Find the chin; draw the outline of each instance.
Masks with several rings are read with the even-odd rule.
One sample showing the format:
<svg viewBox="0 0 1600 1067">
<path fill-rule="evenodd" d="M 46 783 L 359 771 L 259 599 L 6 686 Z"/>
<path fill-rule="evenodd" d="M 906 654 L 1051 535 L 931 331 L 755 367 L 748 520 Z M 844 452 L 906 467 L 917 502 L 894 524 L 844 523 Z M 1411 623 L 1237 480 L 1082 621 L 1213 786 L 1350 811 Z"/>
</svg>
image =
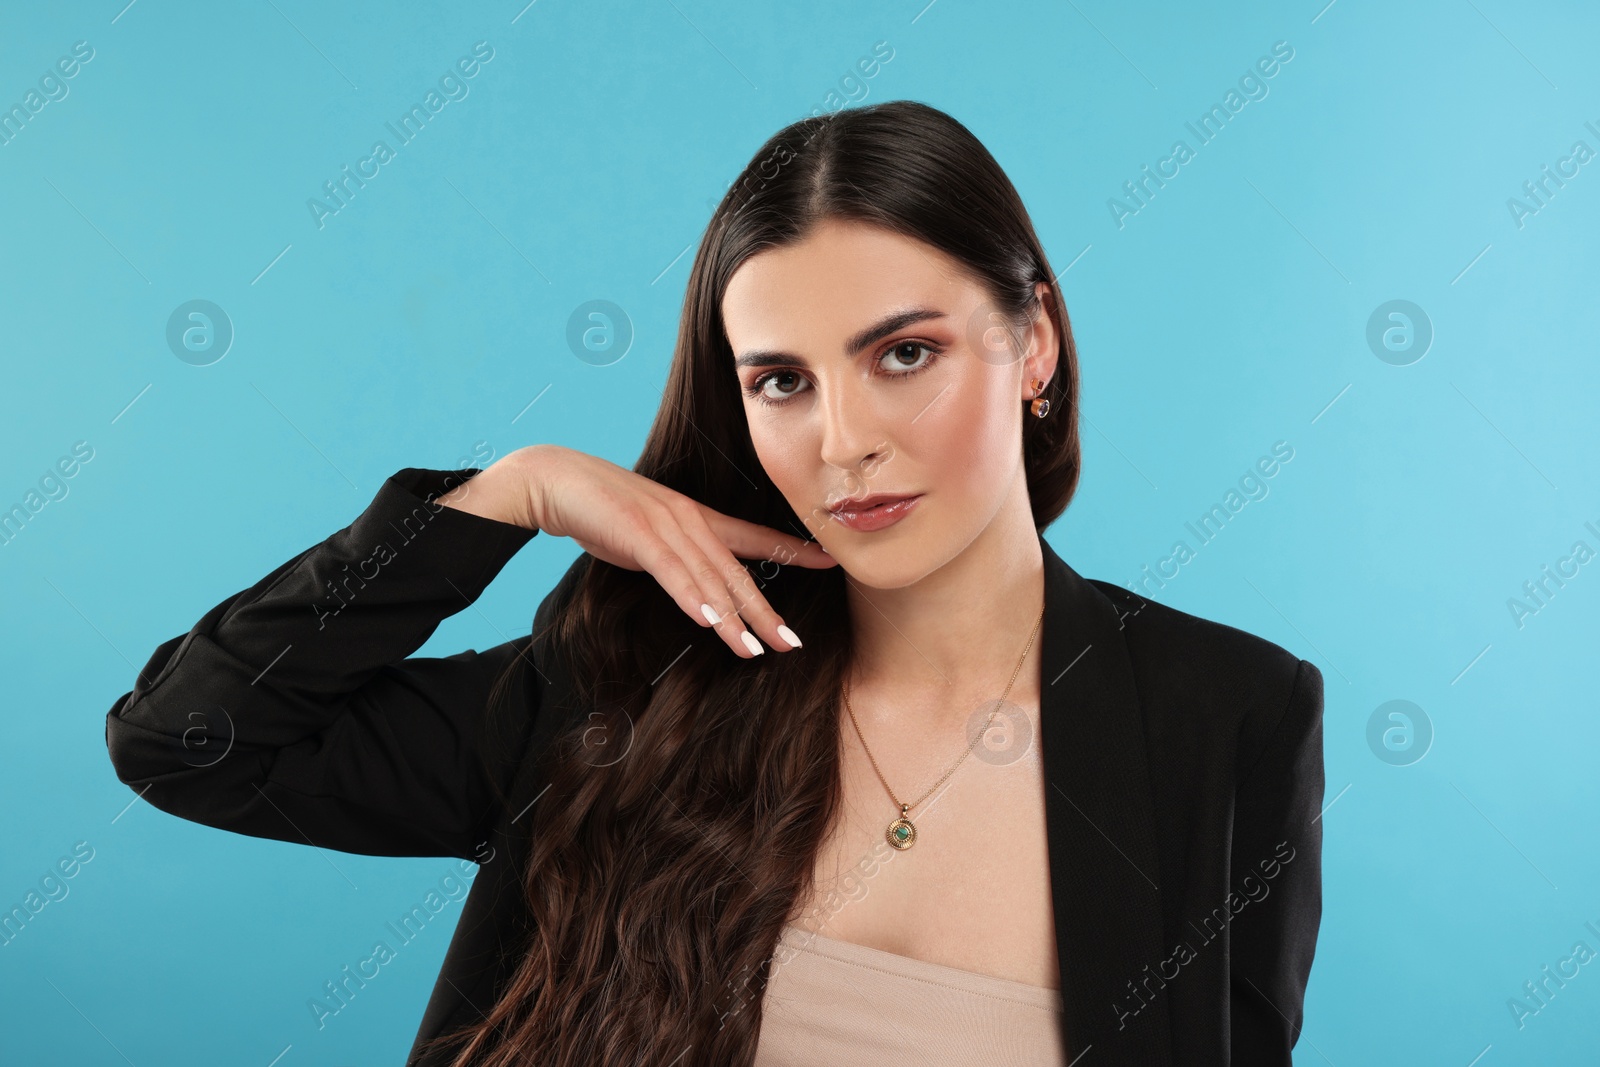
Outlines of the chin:
<svg viewBox="0 0 1600 1067">
<path fill-rule="evenodd" d="M 864 589 L 876 591 L 890 591 L 912 586 L 927 573 L 926 569 L 912 569 L 901 566 L 889 568 L 878 567 L 867 564 L 850 564 L 840 563 L 841 566 L 854 584 Z"/>
<path fill-rule="evenodd" d="M 884 537 L 897 532 L 897 527 L 871 533 L 844 532 L 828 550 L 852 581 L 863 587 L 876 590 L 892 590 L 911 586 L 946 563 L 950 557 L 930 543 L 930 538 L 916 536 L 910 529 L 897 537 Z"/>
</svg>

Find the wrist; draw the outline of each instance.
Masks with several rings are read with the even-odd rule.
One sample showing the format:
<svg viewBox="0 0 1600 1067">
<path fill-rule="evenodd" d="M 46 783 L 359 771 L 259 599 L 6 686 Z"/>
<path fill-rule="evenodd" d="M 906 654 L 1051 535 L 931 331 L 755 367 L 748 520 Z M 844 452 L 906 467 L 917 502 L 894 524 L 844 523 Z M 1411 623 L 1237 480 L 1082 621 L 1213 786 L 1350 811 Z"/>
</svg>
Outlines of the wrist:
<svg viewBox="0 0 1600 1067">
<path fill-rule="evenodd" d="M 536 530 L 530 503 L 524 462 L 515 452 L 493 463 L 448 492 L 436 497 L 438 503 L 470 514 L 508 524 Z"/>
<path fill-rule="evenodd" d="M 544 475 L 549 469 L 549 453 L 559 446 L 540 444 L 526 446 L 516 449 L 505 457 L 506 464 L 513 469 L 521 503 L 520 522 L 536 532 L 544 529 Z"/>
</svg>

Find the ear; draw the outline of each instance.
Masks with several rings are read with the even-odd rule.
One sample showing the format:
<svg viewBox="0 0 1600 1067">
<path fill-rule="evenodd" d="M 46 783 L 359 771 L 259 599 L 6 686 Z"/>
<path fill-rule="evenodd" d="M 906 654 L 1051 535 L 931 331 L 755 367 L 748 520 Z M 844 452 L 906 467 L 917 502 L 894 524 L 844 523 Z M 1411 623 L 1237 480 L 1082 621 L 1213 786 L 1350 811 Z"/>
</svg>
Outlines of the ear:
<svg viewBox="0 0 1600 1067">
<path fill-rule="evenodd" d="M 1056 298 L 1055 291 L 1048 283 L 1041 281 L 1036 283 L 1035 292 L 1040 302 L 1040 309 L 1033 321 L 1030 331 L 1028 354 L 1024 362 L 1024 375 L 1021 383 L 1022 399 L 1027 400 L 1034 398 L 1031 384 L 1034 379 L 1045 381 L 1047 391 L 1049 383 L 1053 381 L 1058 363 L 1060 337 L 1053 318 L 1046 310 Z"/>
</svg>

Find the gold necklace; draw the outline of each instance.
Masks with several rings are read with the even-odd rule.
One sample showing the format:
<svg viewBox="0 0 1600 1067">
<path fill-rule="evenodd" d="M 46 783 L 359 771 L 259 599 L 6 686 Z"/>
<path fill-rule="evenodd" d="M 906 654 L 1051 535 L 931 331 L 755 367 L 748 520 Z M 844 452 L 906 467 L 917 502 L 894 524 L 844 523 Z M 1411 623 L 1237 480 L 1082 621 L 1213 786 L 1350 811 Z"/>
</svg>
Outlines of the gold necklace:
<svg viewBox="0 0 1600 1067">
<path fill-rule="evenodd" d="M 910 809 L 923 801 L 951 776 L 988 730 L 994 716 L 1004 704 L 1026 658 L 1041 625 L 1044 612 L 1042 607 L 1039 617 L 1036 621 L 1027 643 L 1002 696 L 980 730 L 962 755 L 929 790 L 916 800 L 908 804 L 899 801 L 888 784 L 871 753 L 854 715 L 849 698 L 849 681 L 847 676 L 844 688 L 844 701 L 854 727 L 875 772 L 893 801 L 900 809 L 900 815 L 886 827 L 886 840 L 899 851 L 909 849 L 915 841 L 918 830 L 908 817 Z"/>
</svg>

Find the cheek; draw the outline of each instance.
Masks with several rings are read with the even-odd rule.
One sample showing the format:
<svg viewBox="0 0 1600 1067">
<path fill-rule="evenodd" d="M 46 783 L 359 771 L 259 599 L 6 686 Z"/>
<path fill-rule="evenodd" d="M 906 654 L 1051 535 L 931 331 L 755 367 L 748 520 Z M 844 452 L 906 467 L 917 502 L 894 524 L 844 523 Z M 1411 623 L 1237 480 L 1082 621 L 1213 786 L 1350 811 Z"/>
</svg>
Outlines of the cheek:
<svg viewBox="0 0 1600 1067">
<path fill-rule="evenodd" d="M 829 517 L 822 507 L 822 496 L 827 488 L 818 456 L 820 446 L 804 423 L 794 420 L 773 419 L 767 424 L 758 413 L 751 413 L 749 424 L 752 444 L 764 472 L 790 506 L 810 537 L 826 537 Z"/>
<path fill-rule="evenodd" d="M 1007 469 L 1019 453 L 1020 424 L 1016 412 L 1010 409 L 1008 387 L 1002 375 L 991 373 L 971 376 L 953 384 L 940 400 L 929 407 L 922 416 L 903 429 L 908 450 L 919 459 L 917 464 L 951 486 L 966 486 L 979 495 L 990 494 L 1005 483 Z"/>
<path fill-rule="evenodd" d="M 781 420 L 764 418 L 762 412 L 747 412 L 751 440 L 758 459 L 768 477 L 791 504 L 804 495 L 808 488 L 804 483 L 808 443 L 796 439 L 797 430 L 804 437 L 803 428 L 795 424 L 785 425 Z"/>
</svg>

